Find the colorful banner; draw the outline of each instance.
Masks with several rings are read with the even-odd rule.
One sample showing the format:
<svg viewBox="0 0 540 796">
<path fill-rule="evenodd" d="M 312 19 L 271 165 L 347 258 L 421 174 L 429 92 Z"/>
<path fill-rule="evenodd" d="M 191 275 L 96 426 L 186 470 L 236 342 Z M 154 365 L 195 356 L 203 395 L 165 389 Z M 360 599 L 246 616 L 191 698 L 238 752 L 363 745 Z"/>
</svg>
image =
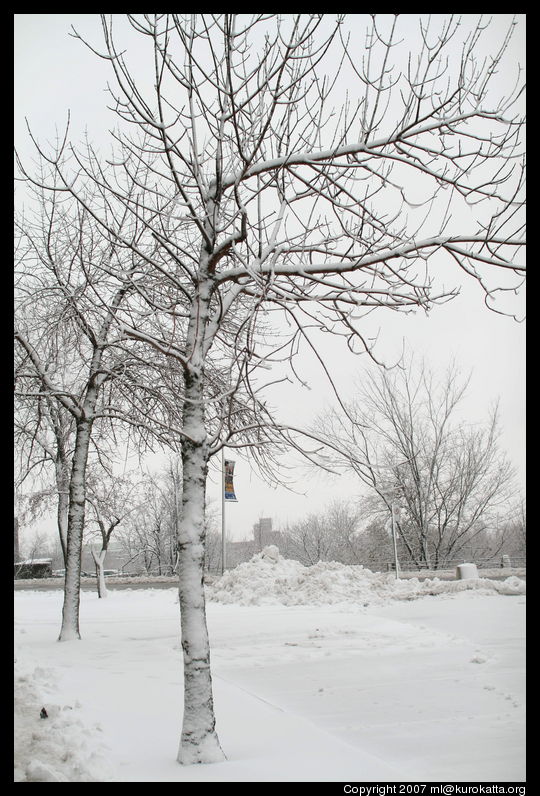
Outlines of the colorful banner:
<svg viewBox="0 0 540 796">
<path fill-rule="evenodd" d="M 225 460 L 224 463 L 224 501 L 238 502 L 235 494 L 233 480 L 235 462 L 232 460 Z"/>
</svg>

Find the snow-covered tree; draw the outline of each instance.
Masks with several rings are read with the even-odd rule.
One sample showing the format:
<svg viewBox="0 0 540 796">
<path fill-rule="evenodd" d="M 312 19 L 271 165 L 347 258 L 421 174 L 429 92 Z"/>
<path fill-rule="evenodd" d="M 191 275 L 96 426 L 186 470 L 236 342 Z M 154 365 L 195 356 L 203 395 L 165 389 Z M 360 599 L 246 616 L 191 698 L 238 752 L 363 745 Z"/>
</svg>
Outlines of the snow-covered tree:
<svg viewBox="0 0 540 796">
<path fill-rule="evenodd" d="M 137 508 L 137 502 L 143 500 L 140 485 L 137 480 L 128 476 L 120 476 L 110 473 L 98 472 L 96 467 L 88 469 L 87 478 L 86 500 L 90 510 L 90 514 L 85 525 L 93 530 L 93 536 L 98 535 L 99 549 L 95 550 L 95 541 L 90 538 L 90 548 L 96 569 L 96 581 L 98 598 L 106 598 L 108 593 L 104 574 L 105 562 L 112 535 L 117 533 L 117 529 Z M 97 532 L 91 525 L 97 525 Z"/>
<path fill-rule="evenodd" d="M 181 461 L 173 456 L 161 470 L 140 476 L 136 490 L 137 502 L 125 517 L 115 536 L 121 544 L 126 564 L 134 561 L 148 573 L 155 575 L 169 575 L 176 573 L 178 561 L 177 538 L 177 531 L 179 519 L 179 500 L 181 480 Z M 208 506 L 205 515 L 206 526 L 205 533 L 205 569 L 216 572 L 220 569 L 221 559 L 221 535 L 215 528 L 215 518 Z"/>
<path fill-rule="evenodd" d="M 361 516 L 361 503 L 349 501 L 335 501 L 321 512 L 312 512 L 307 516 L 291 524 L 282 532 L 283 540 L 279 550 L 286 556 L 298 560 L 306 566 L 315 564 L 319 561 L 337 561 L 348 564 L 364 562 L 359 556 L 360 552 L 358 544 L 357 533 Z"/>
<path fill-rule="evenodd" d="M 160 437 L 163 427 L 167 429 L 165 444 L 174 438 L 174 423 L 165 405 L 165 392 L 159 392 L 159 361 L 140 364 L 135 345 L 124 346 L 113 323 L 119 308 L 133 287 L 130 280 L 137 270 L 137 263 L 128 259 L 112 234 L 107 236 L 81 204 L 65 198 L 56 189 L 47 191 L 33 185 L 34 207 L 18 214 L 16 222 L 17 240 L 15 279 L 16 399 L 22 408 L 17 415 L 24 418 L 24 435 L 55 464 L 58 495 L 59 531 L 65 546 L 66 575 L 60 641 L 79 638 L 80 571 L 86 500 L 86 474 L 91 447 L 94 439 L 94 456 L 98 462 L 106 455 L 106 444 L 95 445 L 96 427 L 114 441 L 117 430 L 113 424 L 120 419 L 137 431 L 139 439 Z M 18 424 L 19 436 L 23 436 L 22 419 Z M 165 412 L 168 421 L 159 426 Z"/>
<path fill-rule="evenodd" d="M 118 121 L 113 154 L 102 157 L 89 145 L 76 150 L 63 142 L 45 155 L 56 182 L 43 175 L 39 183 L 73 197 L 144 271 L 144 283 L 124 267 L 131 300 L 113 315 L 119 333 L 173 359 L 182 379 L 182 507 L 178 532 L 180 610 L 184 669 L 184 715 L 178 758 L 181 763 L 213 762 L 224 758 L 216 733 L 203 585 L 206 482 L 210 458 L 224 446 L 247 445 L 258 456 L 268 441 L 291 441 L 263 403 L 261 367 L 274 368 L 278 379 L 297 354 L 313 350 L 328 373 L 317 346 L 324 333 L 340 336 L 352 352 L 371 350 L 362 325 L 367 312 L 426 310 L 454 295 L 448 263 L 477 280 L 491 305 L 500 294 L 495 289 L 514 289 L 521 280 L 523 162 L 519 105 L 521 75 L 517 64 L 509 64 L 516 81 L 500 91 L 497 86 L 513 25 L 485 60 L 476 56 L 490 26 L 482 20 L 468 29 L 457 19 L 445 17 L 435 25 L 425 18 L 312 15 L 127 15 L 127 24 L 140 45 L 122 41 L 122 25 L 103 14 L 103 44 L 87 43 L 111 68 L 110 100 Z M 111 227 L 110 208 L 130 219 L 127 228 Z M 104 201 L 93 202 L 90 184 L 99 185 Z"/>
<path fill-rule="evenodd" d="M 176 570 L 177 558 L 176 538 L 178 521 L 178 486 L 180 479 L 178 461 L 173 459 L 169 461 L 165 470 L 158 473 L 141 476 L 137 491 L 137 503 L 122 524 L 119 538 L 128 561 L 137 560 L 147 573 L 162 575 L 170 575 Z"/>
<path fill-rule="evenodd" d="M 401 544 L 409 561 L 437 569 L 469 548 L 476 537 L 480 538 L 498 513 L 508 512 L 516 492 L 513 469 L 499 444 L 498 414 L 495 409 L 485 424 L 466 424 L 460 410 L 469 381 L 461 376 L 458 368 L 453 364 L 443 376 L 436 376 L 424 362 L 416 366 L 413 362 L 394 370 L 379 370 L 362 374 L 353 399 L 327 414 L 316 426 L 321 434 L 325 433 L 334 446 L 341 445 L 341 453 L 331 452 L 330 458 L 335 466 L 343 465 L 357 474 L 362 484 L 367 485 L 376 499 L 375 509 L 388 515 L 399 508 L 398 526 Z"/>
<path fill-rule="evenodd" d="M 15 468 L 17 489 L 25 491 L 25 510 L 33 519 L 52 507 L 56 509 L 58 536 L 65 565 L 67 544 L 67 523 L 69 503 L 69 475 L 74 429 L 73 417 L 56 401 L 48 395 L 39 395 L 37 399 L 19 398 L 15 407 L 14 435 L 16 458 Z"/>
</svg>

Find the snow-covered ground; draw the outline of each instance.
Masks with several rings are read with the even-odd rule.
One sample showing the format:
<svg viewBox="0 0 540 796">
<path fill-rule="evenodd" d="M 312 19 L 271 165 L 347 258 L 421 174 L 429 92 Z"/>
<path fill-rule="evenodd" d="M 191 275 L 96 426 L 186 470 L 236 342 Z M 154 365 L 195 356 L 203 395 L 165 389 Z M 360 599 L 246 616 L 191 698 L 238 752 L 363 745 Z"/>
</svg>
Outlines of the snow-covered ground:
<svg viewBox="0 0 540 796">
<path fill-rule="evenodd" d="M 82 641 L 59 643 L 62 591 L 15 591 L 15 781 L 135 782 L 170 781 L 317 781 L 362 782 L 431 781 L 522 782 L 525 778 L 525 583 L 515 577 L 500 581 L 396 581 L 394 576 L 333 563 L 308 567 L 267 554 L 236 568 L 208 588 L 208 614 L 218 733 L 228 762 L 205 766 L 180 767 L 175 761 L 181 723 L 182 682 L 178 600 L 175 588 L 110 590 L 108 599 L 99 600 L 94 592 L 82 592 L 81 619 Z M 48 718 L 39 717 L 43 706 Z"/>
</svg>

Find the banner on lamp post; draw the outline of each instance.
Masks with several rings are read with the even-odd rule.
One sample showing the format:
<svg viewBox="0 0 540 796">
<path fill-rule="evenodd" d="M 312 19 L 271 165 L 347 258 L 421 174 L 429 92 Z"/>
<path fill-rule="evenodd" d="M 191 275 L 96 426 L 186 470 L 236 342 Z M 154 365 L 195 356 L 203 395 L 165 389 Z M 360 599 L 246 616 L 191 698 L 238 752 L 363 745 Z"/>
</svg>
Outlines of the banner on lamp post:
<svg viewBox="0 0 540 796">
<path fill-rule="evenodd" d="M 235 461 L 231 460 L 224 460 L 224 500 L 230 502 L 238 502 L 235 494 L 233 481 Z"/>
</svg>

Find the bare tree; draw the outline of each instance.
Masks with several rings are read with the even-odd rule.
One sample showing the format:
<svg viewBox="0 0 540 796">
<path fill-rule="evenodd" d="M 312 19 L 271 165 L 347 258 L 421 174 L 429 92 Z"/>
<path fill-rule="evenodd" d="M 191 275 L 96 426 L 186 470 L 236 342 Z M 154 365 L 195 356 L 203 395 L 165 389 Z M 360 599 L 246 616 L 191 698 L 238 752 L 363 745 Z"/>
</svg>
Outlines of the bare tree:
<svg viewBox="0 0 540 796">
<path fill-rule="evenodd" d="M 160 435 L 167 428 L 166 443 L 174 439 L 174 422 L 161 423 L 165 393 L 159 390 L 159 362 L 140 363 L 134 345 L 126 346 L 113 325 L 119 308 L 132 288 L 131 279 L 139 267 L 132 257 L 127 263 L 124 251 L 112 236 L 107 236 L 80 204 L 62 196 L 57 190 L 47 191 L 36 188 L 37 210 L 19 214 L 16 224 L 18 239 L 16 267 L 16 399 L 28 405 L 34 402 L 36 408 L 26 421 L 24 433 L 55 463 L 58 493 L 60 533 L 64 537 L 67 489 L 68 508 L 65 532 L 65 559 L 66 569 L 62 623 L 59 641 L 79 638 L 80 571 L 86 497 L 86 471 L 96 424 L 106 431 L 114 441 L 116 432 L 112 422 L 120 418 L 138 430 L 139 437 Z M 44 414 L 53 437 L 52 447 L 42 434 Z M 103 461 L 106 446 L 93 447 L 97 459 Z"/>
<path fill-rule="evenodd" d="M 509 557 L 511 565 L 522 564 L 526 561 L 526 511 L 525 502 L 522 498 L 512 505 L 509 511 L 495 517 L 495 522 L 491 524 L 490 532 L 487 536 L 486 543 L 491 559 L 498 555 Z"/>
<path fill-rule="evenodd" d="M 357 497 L 355 500 L 337 501 L 332 502 L 327 511 L 327 520 L 335 538 L 336 549 L 334 555 L 334 559 L 343 563 L 352 564 L 363 563 L 359 533 L 362 514 L 362 503 Z"/>
<path fill-rule="evenodd" d="M 131 560 L 137 559 L 141 561 L 147 573 L 171 575 L 175 569 L 177 557 L 176 542 L 176 534 L 178 518 L 176 505 L 178 493 L 169 481 L 171 469 L 164 474 L 148 475 L 144 477 L 138 491 L 138 504 L 126 519 L 122 533 L 122 543 Z"/>
<path fill-rule="evenodd" d="M 142 476 L 137 487 L 137 503 L 125 518 L 118 535 L 128 561 L 138 560 L 148 574 L 169 575 L 175 573 L 178 565 L 177 532 L 179 517 L 179 499 L 181 480 L 181 461 L 177 458 L 169 458 L 166 466 L 160 471 Z M 208 506 L 205 515 L 205 569 L 216 572 L 220 569 L 221 557 L 221 534 L 215 529 L 215 519 L 211 510 Z"/>
<path fill-rule="evenodd" d="M 320 514 L 313 513 L 287 527 L 284 532 L 285 542 L 285 550 L 287 556 L 298 560 L 305 565 L 309 566 L 321 561 L 332 560 L 332 552 L 335 546 L 331 532 Z"/>
<path fill-rule="evenodd" d="M 401 508 L 398 524 L 401 542 L 409 559 L 416 564 L 437 568 L 469 547 L 474 538 L 481 535 L 496 513 L 508 509 L 515 490 L 513 469 L 499 446 L 498 416 L 495 409 L 485 426 L 472 426 L 464 422 L 459 411 L 468 383 L 453 365 L 439 381 L 424 363 L 417 368 L 410 364 L 395 371 L 380 371 L 363 375 L 354 399 L 341 410 L 331 413 L 319 423 L 335 446 L 337 440 L 348 454 L 342 459 L 377 496 L 380 510 L 391 512 Z"/>
<path fill-rule="evenodd" d="M 361 563 L 375 570 L 381 570 L 388 569 L 394 559 L 393 539 L 389 525 L 387 512 L 381 513 L 379 504 L 379 510 L 373 517 L 368 507 L 370 501 L 364 501 L 362 505 L 365 513 L 363 518 L 367 521 L 361 531 L 357 541 Z M 398 544 L 400 566 L 407 563 L 402 553 L 402 549 Z"/>
<path fill-rule="evenodd" d="M 286 556 L 298 559 L 302 563 L 309 566 L 321 561 L 335 560 L 344 563 L 360 563 L 357 535 L 360 517 L 359 505 L 344 501 L 334 501 L 323 511 L 311 514 L 287 527 L 283 532 L 283 551 Z"/>
<path fill-rule="evenodd" d="M 511 544 L 510 552 L 524 559 L 526 556 L 526 509 L 525 500 L 522 498 L 519 502 L 512 516 L 509 524 L 510 526 L 507 541 Z"/>
<path fill-rule="evenodd" d="M 23 544 L 22 548 L 23 552 L 22 557 L 27 560 L 32 561 L 36 559 L 51 557 L 51 547 L 50 540 L 43 531 L 36 530 Z"/>
<path fill-rule="evenodd" d="M 17 481 L 17 488 L 23 488 L 29 483 L 31 484 L 27 504 L 33 514 L 47 509 L 51 501 L 56 502 L 56 510 L 58 534 L 65 566 L 67 546 L 67 525 L 69 502 L 69 474 L 74 432 L 73 416 L 58 402 L 46 394 L 31 398 L 19 396 L 15 409 L 14 435 L 15 449 L 18 459 L 16 463 Z M 54 486 L 49 485 L 49 468 L 52 464 L 54 475 Z"/>
<path fill-rule="evenodd" d="M 275 366 L 278 379 L 297 353 L 316 350 L 321 333 L 340 334 L 353 352 L 369 349 L 361 321 L 369 311 L 426 309 L 456 294 L 433 278 L 433 266 L 454 263 L 483 287 L 487 304 L 494 304 L 498 289 L 516 288 L 524 271 L 516 256 L 523 243 L 521 211 L 523 174 L 520 107 L 521 73 L 514 64 L 515 85 L 501 92 L 495 86 L 513 28 L 484 62 L 475 56 L 489 26 L 482 18 L 468 31 L 453 17 L 445 18 L 436 32 L 423 17 L 418 24 L 418 51 L 399 54 L 403 28 L 412 18 L 317 15 L 160 15 L 126 15 L 142 46 L 132 57 L 113 32 L 113 20 L 102 14 L 104 48 L 87 44 L 112 67 L 111 101 L 120 126 L 114 131 L 115 151 L 105 164 L 90 146 L 76 151 L 64 142 L 45 156 L 56 178 L 54 184 L 44 176 L 39 183 L 74 197 L 111 237 L 145 266 L 146 282 L 114 318 L 121 333 L 173 358 L 182 377 L 182 508 L 178 534 L 180 603 L 184 662 L 184 716 L 178 759 L 182 764 L 223 760 L 215 726 L 203 584 L 206 480 L 210 458 L 223 446 L 248 445 L 257 457 L 269 440 L 291 442 L 286 430 L 275 424 L 262 400 L 261 366 Z M 87 184 L 99 185 L 109 207 L 121 207 L 140 234 L 126 234 L 89 195 Z M 126 271 L 126 284 L 133 284 L 133 275 Z"/>
<path fill-rule="evenodd" d="M 92 518 L 98 527 L 100 549 L 96 552 L 92 543 L 90 550 L 95 563 L 97 580 L 97 592 L 100 599 L 108 596 L 104 573 L 105 562 L 112 534 L 137 508 L 138 502 L 142 500 L 141 485 L 134 479 L 128 476 L 120 476 L 102 472 L 98 475 L 95 466 L 87 472 L 87 492 L 86 499 L 91 509 Z M 92 520 L 89 518 L 86 524 L 88 528 Z"/>
</svg>

